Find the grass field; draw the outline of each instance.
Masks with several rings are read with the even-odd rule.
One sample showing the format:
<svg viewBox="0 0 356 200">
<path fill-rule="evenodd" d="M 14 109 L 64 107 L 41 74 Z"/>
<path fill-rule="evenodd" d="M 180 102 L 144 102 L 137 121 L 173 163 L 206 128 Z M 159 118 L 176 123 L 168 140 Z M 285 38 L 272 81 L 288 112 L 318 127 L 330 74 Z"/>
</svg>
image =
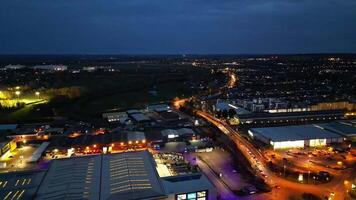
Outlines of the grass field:
<svg viewBox="0 0 356 200">
<path fill-rule="evenodd" d="M 100 117 L 102 112 L 106 112 L 112 110 L 123 110 L 136 107 L 142 107 L 148 104 L 171 100 L 176 97 L 182 97 L 191 95 L 190 82 L 194 82 L 198 79 L 202 78 L 205 72 L 198 69 L 192 69 L 191 66 L 144 65 L 126 65 L 118 69 L 121 71 L 112 73 L 103 72 L 72 74 L 51 74 L 47 76 L 48 82 L 42 82 L 48 88 L 75 87 L 79 87 L 83 89 L 83 95 L 79 98 L 54 105 L 50 104 L 36 105 L 28 105 L 23 108 L 11 113 L 0 113 L 0 122 L 4 122 L 8 123 L 12 122 L 21 123 L 28 121 L 36 121 L 47 120 L 55 115 L 80 120 L 92 119 L 94 117 Z"/>
</svg>

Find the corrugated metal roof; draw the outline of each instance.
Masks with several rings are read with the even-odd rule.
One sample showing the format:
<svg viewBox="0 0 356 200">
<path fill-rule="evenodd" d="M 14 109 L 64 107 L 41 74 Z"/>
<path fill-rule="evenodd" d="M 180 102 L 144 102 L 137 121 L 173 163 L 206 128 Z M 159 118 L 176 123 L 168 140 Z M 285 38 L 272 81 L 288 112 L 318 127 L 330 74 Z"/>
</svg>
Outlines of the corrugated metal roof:
<svg viewBox="0 0 356 200">
<path fill-rule="evenodd" d="M 146 199 L 166 196 L 162 185 L 155 168 L 153 159 L 148 151 L 142 151 L 140 152 L 133 152 L 105 155 L 100 155 L 74 158 L 57 160 L 53 161 L 37 193 L 36 199 L 85 199 L 92 200 L 100 199 L 104 200 L 115 199 L 123 199 L 127 200 L 142 199 Z"/>
<path fill-rule="evenodd" d="M 350 121 L 341 121 L 337 122 L 333 122 L 324 124 L 321 124 L 319 125 L 326 129 L 343 135 L 346 136 L 351 136 L 356 135 L 356 125 L 354 124 Z"/>
<path fill-rule="evenodd" d="M 330 131 L 324 129 L 320 126 L 316 125 L 300 125 L 298 126 L 289 126 L 275 127 L 257 128 L 253 128 L 250 130 L 254 133 L 255 133 L 259 134 L 273 141 L 289 141 L 302 140 L 319 139 L 340 138 L 341 136 L 337 134 Z"/>
</svg>

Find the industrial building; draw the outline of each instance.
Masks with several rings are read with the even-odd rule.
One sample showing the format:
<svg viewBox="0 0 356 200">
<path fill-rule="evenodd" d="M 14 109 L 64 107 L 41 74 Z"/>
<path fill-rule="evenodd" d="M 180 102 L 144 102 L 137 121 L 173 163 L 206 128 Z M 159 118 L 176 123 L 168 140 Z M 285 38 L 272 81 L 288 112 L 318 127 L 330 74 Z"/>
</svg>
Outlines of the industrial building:
<svg viewBox="0 0 356 200">
<path fill-rule="evenodd" d="M 190 128 L 181 128 L 179 129 L 165 129 L 161 131 L 161 133 L 163 137 L 169 139 L 182 138 L 186 138 L 193 139 L 191 138 L 197 134 Z"/>
<path fill-rule="evenodd" d="M 109 122 L 118 122 L 123 124 L 129 120 L 128 114 L 125 112 L 112 112 L 110 113 L 104 113 L 103 112 L 102 117 L 105 119 Z"/>
<path fill-rule="evenodd" d="M 8 139 L 0 141 L 0 156 L 1 156 L 10 151 L 11 152 L 18 147 L 17 146 L 17 145 L 15 140 L 13 139 Z"/>
<path fill-rule="evenodd" d="M 320 146 L 325 146 L 331 143 L 340 143 L 344 141 L 344 137 L 338 134 L 331 131 L 327 130 L 320 126 L 311 124 L 313 125 L 284 126 L 280 127 L 251 128 L 248 132 L 251 137 L 262 142 L 266 144 L 270 144 L 274 149 L 295 148 L 313 147 Z"/>
<path fill-rule="evenodd" d="M 344 119 L 344 112 L 339 110 L 330 110 L 326 111 L 312 111 L 285 113 L 269 113 L 265 112 L 261 113 L 254 113 L 248 114 L 238 115 L 238 119 L 241 127 L 254 127 L 259 126 L 261 127 L 273 125 L 291 125 L 309 123 L 319 123 L 338 120 Z"/>
<path fill-rule="evenodd" d="M 114 154 L 89 156 L 55 160 L 52 161 L 47 172 L 40 172 L 36 171 L 23 173 L 14 173 L 7 175 L 0 175 L 0 197 L 3 199 L 34 199 L 38 200 L 53 199 L 80 199 L 95 200 L 100 199 L 105 200 L 116 199 L 129 200 L 148 199 L 152 200 L 157 199 L 175 200 L 180 199 L 189 200 L 213 200 L 217 199 L 216 190 L 212 184 L 203 174 L 199 173 L 160 178 L 156 170 L 156 164 L 151 154 L 147 151 L 140 151 L 138 152 L 131 152 Z"/>
<path fill-rule="evenodd" d="M 341 121 L 333 122 L 325 124 L 320 124 L 320 126 L 321 126 L 327 130 L 337 133 L 343 136 L 348 140 L 352 142 L 355 142 L 356 140 L 356 120 L 347 120 L 349 121 L 344 120 L 346 121 Z"/>
<path fill-rule="evenodd" d="M 151 105 L 147 106 L 147 110 L 153 112 L 151 111 L 160 112 L 170 111 L 171 109 L 171 107 L 169 105 L 165 104 L 154 104 L 156 105 Z"/>
</svg>

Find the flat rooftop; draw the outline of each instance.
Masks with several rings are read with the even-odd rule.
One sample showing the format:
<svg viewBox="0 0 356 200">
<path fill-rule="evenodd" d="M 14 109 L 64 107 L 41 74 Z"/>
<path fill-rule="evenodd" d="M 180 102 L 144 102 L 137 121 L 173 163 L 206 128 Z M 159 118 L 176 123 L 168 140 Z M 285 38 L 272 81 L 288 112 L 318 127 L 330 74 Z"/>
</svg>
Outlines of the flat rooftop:
<svg viewBox="0 0 356 200">
<path fill-rule="evenodd" d="M 300 140 L 321 139 L 325 139 L 338 138 L 343 137 L 337 134 L 322 128 L 321 126 L 310 124 L 312 125 L 306 125 L 288 126 L 274 127 L 258 128 L 254 128 L 250 129 L 254 134 L 258 134 L 275 142 L 282 141 L 293 141 Z"/>
<path fill-rule="evenodd" d="M 150 118 L 145 115 L 146 114 L 140 113 L 133 113 L 135 114 L 130 114 L 130 118 L 131 116 L 135 121 L 140 122 L 146 121 L 150 121 Z"/>
<path fill-rule="evenodd" d="M 184 175 L 171 177 L 166 177 L 162 178 L 162 182 L 166 191 L 169 193 L 181 193 L 197 191 L 201 190 L 201 188 L 214 188 L 214 186 L 209 180 L 207 177 L 201 174 L 195 174 L 193 175 L 187 175 L 189 176 Z"/>
<path fill-rule="evenodd" d="M 340 134 L 347 137 L 356 136 L 356 121 L 339 121 L 335 122 L 327 123 L 324 124 L 320 124 L 320 126 L 326 129 Z"/>
<path fill-rule="evenodd" d="M 333 116 L 338 115 L 343 116 L 344 114 L 345 113 L 341 110 L 327 110 L 325 111 L 309 111 L 297 112 L 277 113 L 268 113 L 266 112 L 258 113 L 244 114 L 237 116 L 241 119 L 254 119 L 279 118 L 287 118 L 302 117 L 321 116 Z"/>
<path fill-rule="evenodd" d="M 199 191 L 204 193 L 209 189 L 214 189 L 213 184 L 201 173 L 170 177 L 160 178 L 156 170 L 156 165 L 151 154 L 147 151 L 140 151 L 103 155 L 96 155 L 55 160 L 51 161 L 49 169 L 45 171 L 18 172 L 14 173 L 0 174 L 0 199 L 33 200 L 52 200 L 75 199 L 95 200 L 99 199 L 104 200 L 115 200 L 164 199 L 170 194 Z"/>
<path fill-rule="evenodd" d="M 123 199 L 127 200 L 156 198 L 165 197 L 165 192 L 154 166 L 154 162 L 151 154 L 147 151 L 141 151 L 139 152 L 133 152 L 114 154 L 90 156 L 58 160 L 54 160 L 49 169 L 37 193 L 36 199 L 84 199 L 93 200 L 100 199 L 104 200 L 115 199 Z"/>
</svg>

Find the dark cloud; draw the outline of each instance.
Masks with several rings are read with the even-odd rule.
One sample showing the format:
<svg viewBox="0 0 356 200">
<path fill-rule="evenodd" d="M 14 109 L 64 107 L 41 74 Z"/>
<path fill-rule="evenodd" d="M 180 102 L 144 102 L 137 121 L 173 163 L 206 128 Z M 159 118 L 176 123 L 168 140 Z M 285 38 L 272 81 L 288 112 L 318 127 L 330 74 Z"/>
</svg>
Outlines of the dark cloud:
<svg viewBox="0 0 356 200">
<path fill-rule="evenodd" d="M 5 54 L 38 53 L 74 53 L 113 54 L 158 53 L 162 54 L 175 53 L 297 53 L 328 52 L 356 52 L 356 0 L 350 0 L 205 0 L 131 0 L 127 1 L 113 0 L 1 0 L 0 4 L 0 53 Z"/>
</svg>

